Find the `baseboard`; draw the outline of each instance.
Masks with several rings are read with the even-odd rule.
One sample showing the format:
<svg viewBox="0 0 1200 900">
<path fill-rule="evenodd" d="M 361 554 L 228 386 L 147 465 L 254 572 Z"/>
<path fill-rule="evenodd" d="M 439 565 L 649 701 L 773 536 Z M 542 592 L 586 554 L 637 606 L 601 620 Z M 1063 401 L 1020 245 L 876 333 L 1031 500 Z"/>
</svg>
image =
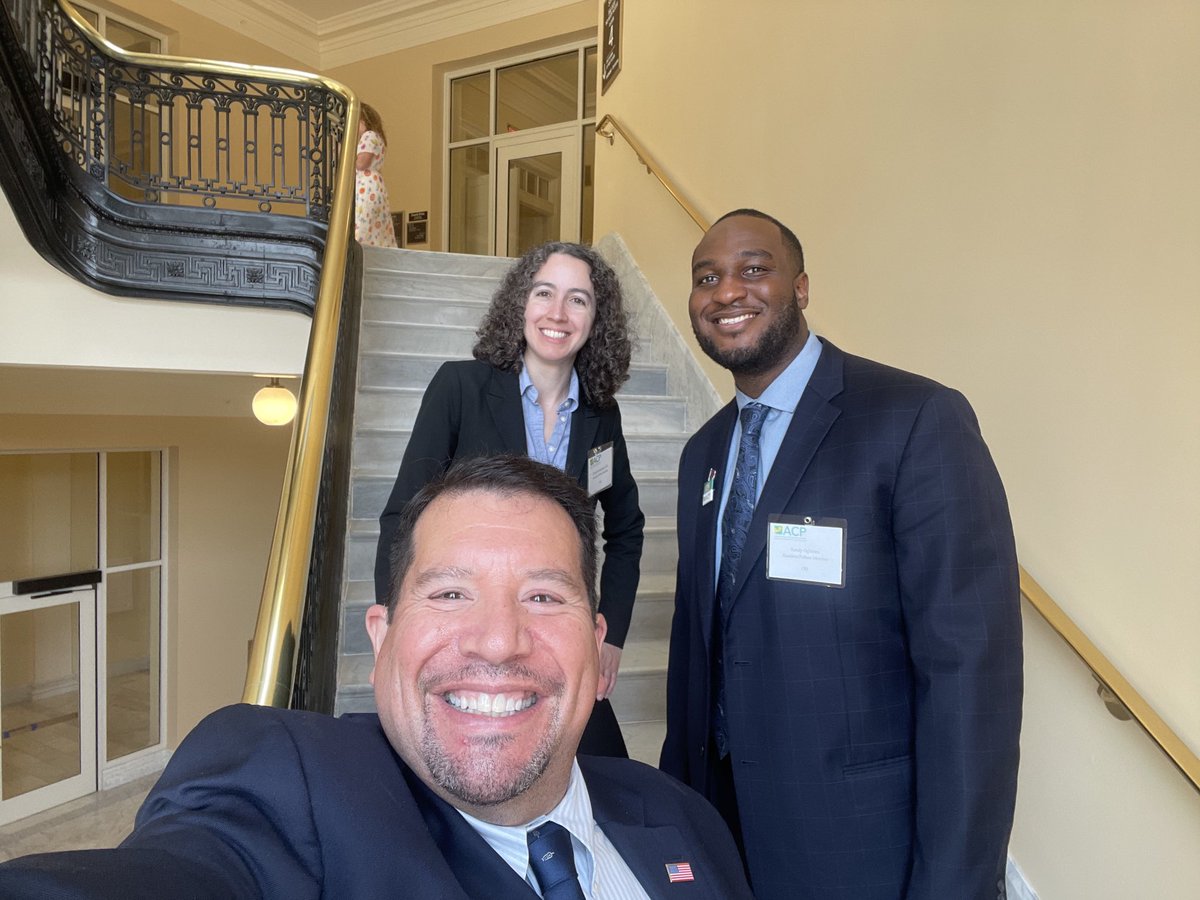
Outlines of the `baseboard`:
<svg viewBox="0 0 1200 900">
<path fill-rule="evenodd" d="M 172 754 L 172 750 L 167 747 L 155 750 L 132 754 L 128 757 L 106 766 L 100 773 L 98 789 L 105 790 L 114 788 L 147 775 L 158 773 L 164 769 Z"/>
<path fill-rule="evenodd" d="M 1010 855 L 1007 862 L 1006 875 L 1007 900 L 1038 900 L 1038 895 L 1028 883 L 1020 869 Z"/>
</svg>

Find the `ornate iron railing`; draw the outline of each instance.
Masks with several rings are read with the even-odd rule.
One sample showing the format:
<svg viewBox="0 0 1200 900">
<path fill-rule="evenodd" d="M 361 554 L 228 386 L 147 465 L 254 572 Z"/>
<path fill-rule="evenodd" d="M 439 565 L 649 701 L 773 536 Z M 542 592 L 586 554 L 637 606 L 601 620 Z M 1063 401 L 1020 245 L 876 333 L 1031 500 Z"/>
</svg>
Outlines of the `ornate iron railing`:
<svg viewBox="0 0 1200 900">
<path fill-rule="evenodd" d="M 329 83 L 301 73 L 124 52 L 102 40 L 75 11 L 50 0 L 5 0 L 22 46 L 29 58 L 59 145 L 82 170 L 124 198 L 141 203 L 175 203 L 213 208 L 294 214 L 327 224 L 330 212 L 330 199 L 347 111 L 346 98 Z"/>
</svg>

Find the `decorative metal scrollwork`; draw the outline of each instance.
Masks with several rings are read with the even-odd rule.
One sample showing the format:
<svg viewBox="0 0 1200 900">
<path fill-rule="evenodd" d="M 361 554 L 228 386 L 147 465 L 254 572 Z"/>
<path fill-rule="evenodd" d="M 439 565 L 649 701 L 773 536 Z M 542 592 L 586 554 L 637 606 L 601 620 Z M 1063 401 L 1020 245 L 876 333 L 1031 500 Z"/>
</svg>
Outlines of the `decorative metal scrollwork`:
<svg viewBox="0 0 1200 900">
<path fill-rule="evenodd" d="M 81 169 L 127 200 L 139 203 L 188 205 L 289 214 L 326 224 L 347 111 L 345 98 L 317 83 L 304 83 L 264 70 L 261 77 L 212 71 L 166 59 L 152 64 L 115 57 L 52 0 L 4 0 L 36 76 L 44 105 L 54 124 L 56 142 Z"/>
</svg>

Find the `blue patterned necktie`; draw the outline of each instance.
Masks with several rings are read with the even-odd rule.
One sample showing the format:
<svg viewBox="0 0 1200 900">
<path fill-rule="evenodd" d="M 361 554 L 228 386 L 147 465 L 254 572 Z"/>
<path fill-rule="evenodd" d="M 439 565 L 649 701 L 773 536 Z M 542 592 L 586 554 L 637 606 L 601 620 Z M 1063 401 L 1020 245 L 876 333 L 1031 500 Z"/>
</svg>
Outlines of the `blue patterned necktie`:
<svg viewBox="0 0 1200 900">
<path fill-rule="evenodd" d="M 722 520 L 722 554 L 714 613 L 713 654 L 715 680 L 714 691 L 714 735 L 719 755 L 722 759 L 729 753 L 725 709 L 725 685 L 723 668 L 724 616 L 732 602 L 736 575 L 756 503 L 760 460 L 760 436 L 769 408 L 761 403 L 749 403 L 741 410 L 740 417 L 742 432 L 732 481 Z"/>
<path fill-rule="evenodd" d="M 527 837 L 531 866 L 544 900 L 586 900 L 578 881 L 570 833 L 562 826 L 550 820 L 529 831 Z"/>
</svg>

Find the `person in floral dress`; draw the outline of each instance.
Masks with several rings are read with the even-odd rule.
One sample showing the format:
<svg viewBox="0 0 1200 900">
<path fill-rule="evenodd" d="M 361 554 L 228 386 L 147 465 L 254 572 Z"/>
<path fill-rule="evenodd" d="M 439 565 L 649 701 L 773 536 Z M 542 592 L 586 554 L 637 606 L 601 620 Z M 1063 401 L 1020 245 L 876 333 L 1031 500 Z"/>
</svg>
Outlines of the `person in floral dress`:
<svg viewBox="0 0 1200 900">
<path fill-rule="evenodd" d="M 372 106 L 362 103 L 359 124 L 359 140 L 357 148 L 356 172 L 355 237 L 360 244 L 383 247 L 397 247 L 387 191 L 381 172 L 386 152 L 386 137 L 380 115 Z"/>
</svg>

